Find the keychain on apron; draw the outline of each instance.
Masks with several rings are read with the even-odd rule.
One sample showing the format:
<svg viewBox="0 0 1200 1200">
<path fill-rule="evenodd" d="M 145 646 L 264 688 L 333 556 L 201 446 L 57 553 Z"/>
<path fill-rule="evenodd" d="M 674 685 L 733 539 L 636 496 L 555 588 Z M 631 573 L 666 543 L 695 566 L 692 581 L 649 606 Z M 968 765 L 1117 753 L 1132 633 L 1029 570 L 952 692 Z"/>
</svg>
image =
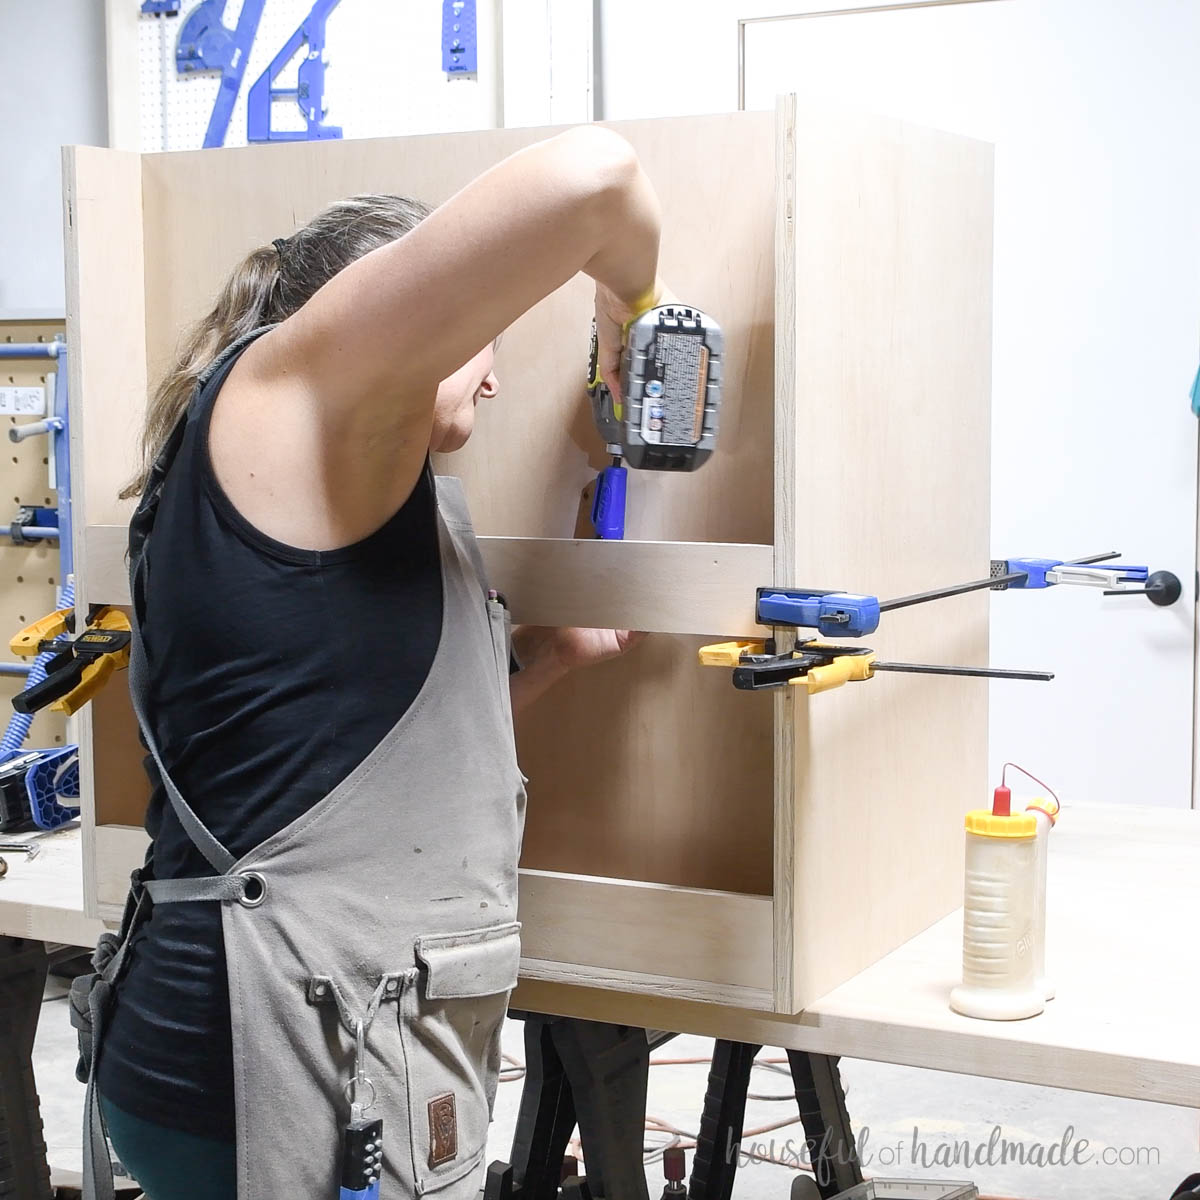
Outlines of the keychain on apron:
<svg viewBox="0 0 1200 1200">
<path fill-rule="evenodd" d="M 360 1018 L 356 1023 L 355 1073 L 345 1090 L 350 1103 L 350 1120 L 343 1128 L 341 1180 L 338 1200 L 379 1200 L 382 1169 L 382 1118 L 371 1119 L 366 1115 L 375 1103 L 375 1087 L 365 1073 L 365 1022 Z M 369 1099 L 364 1098 L 369 1091 Z"/>
</svg>

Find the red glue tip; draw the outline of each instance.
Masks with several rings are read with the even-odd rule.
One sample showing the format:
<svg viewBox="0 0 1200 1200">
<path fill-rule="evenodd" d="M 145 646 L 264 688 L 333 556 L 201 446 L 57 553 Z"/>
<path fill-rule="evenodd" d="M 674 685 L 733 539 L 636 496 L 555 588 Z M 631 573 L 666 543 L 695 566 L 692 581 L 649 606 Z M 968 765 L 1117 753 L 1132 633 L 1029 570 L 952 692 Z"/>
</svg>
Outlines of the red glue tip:
<svg viewBox="0 0 1200 1200">
<path fill-rule="evenodd" d="M 1002 784 L 995 789 L 992 808 L 992 814 L 996 816 L 1011 816 L 1011 790 Z"/>
</svg>

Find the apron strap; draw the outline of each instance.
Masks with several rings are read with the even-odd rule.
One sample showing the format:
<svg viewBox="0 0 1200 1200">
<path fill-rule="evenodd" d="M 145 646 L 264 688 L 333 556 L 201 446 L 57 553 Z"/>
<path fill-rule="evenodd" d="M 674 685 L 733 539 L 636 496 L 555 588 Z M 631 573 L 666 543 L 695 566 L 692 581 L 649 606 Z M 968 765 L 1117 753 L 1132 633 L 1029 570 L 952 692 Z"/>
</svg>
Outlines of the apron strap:
<svg viewBox="0 0 1200 1200">
<path fill-rule="evenodd" d="M 97 1083 L 99 1056 L 111 999 L 131 942 L 144 916 L 147 893 L 146 885 L 140 883 L 136 871 L 130 896 L 136 895 L 136 902 L 131 906 L 127 904 L 118 938 L 119 942 L 111 958 L 102 967 L 88 995 L 88 1015 L 91 1032 L 91 1047 L 83 1116 L 83 1196 L 88 1200 L 115 1200 L 115 1186 L 103 1115 L 100 1105 Z"/>
<path fill-rule="evenodd" d="M 438 507 L 446 524 L 449 528 L 465 535 L 456 541 L 466 550 L 485 596 L 488 588 L 487 576 L 471 520 L 461 480 L 452 476 L 436 476 L 434 480 Z"/>
<path fill-rule="evenodd" d="M 111 984 L 102 978 L 95 983 L 89 997 L 89 1013 L 92 1029 L 92 1051 L 83 1118 L 83 1196 L 88 1200 L 115 1200 L 115 1188 L 111 1160 L 97 1086 L 97 1071 L 100 1045 L 106 1012 L 112 991 Z"/>
<path fill-rule="evenodd" d="M 150 692 L 140 614 L 143 609 L 146 574 L 146 554 L 165 479 L 183 441 L 183 435 L 197 397 L 215 372 L 234 354 L 272 326 L 268 325 L 251 331 L 226 348 L 200 376 L 189 408 L 177 423 L 152 466 L 147 487 L 130 523 L 130 556 L 131 637 L 128 684 L 132 704 L 142 735 L 174 812 L 191 841 L 219 875 L 195 880 L 142 880 L 137 873 L 117 938 L 111 959 L 101 967 L 86 1000 L 91 1029 L 91 1049 L 83 1121 L 83 1194 L 86 1200 L 115 1200 L 115 1182 L 97 1084 L 99 1057 L 111 1001 L 130 944 L 144 914 L 148 898 L 156 902 L 175 902 L 188 899 L 246 899 L 247 877 L 225 875 L 235 862 L 233 855 L 210 832 L 183 797 L 164 764 L 148 718 Z"/>
<path fill-rule="evenodd" d="M 129 669 L 129 688 L 132 705 L 146 745 L 155 763 L 173 810 L 191 841 L 218 874 L 224 874 L 237 860 L 210 832 L 183 797 L 164 764 L 148 719 L 148 700 L 149 686 L 146 674 L 146 659 L 138 612 L 144 588 L 145 552 L 150 540 L 147 534 L 140 554 L 131 562 L 131 639 Z"/>
<path fill-rule="evenodd" d="M 146 883 L 145 888 L 155 905 L 180 902 L 236 900 L 245 902 L 248 892 L 247 875 L 226 875 L 176 879 L 153 880 Z"/>
<path fill-rule="evenodd" d="M 194 845 L 218 874 L 225 874 L 237 860 L 210 832 L 183 797 L 170 775 L 163 761 L 148 719 L 148 686 L 145 652 L 138 611 L 145 566 L 144 548 L 150 543 L 148 536 L 143 547 L 143 555 L 139 555 L 131 565 L 131 639 L 129 669 L 129 688 L 132 705 L 146 745 L 157 767 L 160 778 L 176 816 Z"/>
<path fill-rule="evenodd" d="M 183 431 L 191 417 L 195 399 L 214 375 L 231 357 L 273 326 L 266 325 L 247 333 L 227 347 L 205 370 L 198 379 L 193 401 L 170 435 L 152 468 L 150 482 L 131 522 L 130 551 L 131 639 L 129 670 L 129 687 L 132 704 L 145 743 L 153 759 L 173 810 L 191 841 L 218 874 L 227 872 L 236 860 L 208 829 L 185 800 L 165 767 L 148 719 L 149 697 L 145 649 L 140 626 L 140 614 L 144 605 L 146 557 L 163 485 L 183 439 Z"/>
</svg>

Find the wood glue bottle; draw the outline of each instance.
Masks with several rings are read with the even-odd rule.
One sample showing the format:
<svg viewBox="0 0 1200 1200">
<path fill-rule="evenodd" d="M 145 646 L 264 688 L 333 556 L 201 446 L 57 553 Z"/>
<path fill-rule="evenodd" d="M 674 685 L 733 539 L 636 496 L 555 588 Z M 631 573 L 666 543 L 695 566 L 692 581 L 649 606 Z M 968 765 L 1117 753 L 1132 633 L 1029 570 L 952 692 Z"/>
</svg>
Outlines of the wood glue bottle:
<svg viewBox="0 0 1200 1200">
<path fill-rule="evenodd" d="M 995 789 L 992 810 L 976 810 L 966 814 L 966 851 L 963 946 L 963 982 L 951 992 L 950 1007 L 965 1016 L 996 1020 L 1013 1020 L 1033 1016 L 1044 1010 L 1046 997 L 1036 980 L 1035 896 L 1037 881 L 1037 819 L 1031 812 L 1011 813 L 1011 791 L 1003 784 Z"/>
<path fill-rule="evenodd" d="M 1053 1000 L 1055 993 L 1054 985 L 1045 974 L 1046 902 L 1049 833 L 1055 824 L 1060 808 L 1057 798 L 1038 797 L 1026 805 L 1026 813 L 1033 815 L 1037 823 L 1035 866 L 1035 899 L 1034 922 L 1035 954 L 1035 986 L 1044 994 L 1046 1001 Z"/>
</svg>

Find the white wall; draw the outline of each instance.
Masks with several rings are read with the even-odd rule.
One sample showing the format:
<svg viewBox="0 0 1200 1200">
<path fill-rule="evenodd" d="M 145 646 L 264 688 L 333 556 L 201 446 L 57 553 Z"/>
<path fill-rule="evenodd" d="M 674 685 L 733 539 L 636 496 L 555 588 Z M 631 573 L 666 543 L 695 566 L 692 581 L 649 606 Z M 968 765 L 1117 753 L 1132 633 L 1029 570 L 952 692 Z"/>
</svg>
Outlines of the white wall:
<svg viewBox="0 0 1200 1200">
<path fill-rule="evenodd" d="M 98 0 L 0 0 L 0 317 L 33 315 L 62 316 L 64 309 L 60 149 L 63 144 L 106 144 L 104 7 Z"/>
<path fill-rule="evenodd" d="M 1184 581 L 1185 598 L 1172 609 L 1154 609 L 1143 599 L 1108 599 L 1080 588 L 994 598 L 992 650 L 995 665 L 1043 667 L 1059 672 L 1051 686 L 997 684 L 992 687 L 992 760 L 1014 758 L 1062 785 L 1068 799 L 1188 805 L 1191 790 L 1196 471 L 1196 425 L 1185 400 L 1200 348 L 1200 78 L 1200 6 L 1192 0 L 1004 0 L 988 3 L 754 25 L 746 32 L 747 108 L 769 108 L 778 91 L 810 90 L 876 111 L 986 139 L 998 145 L 993 404 L 993 554 L 1055 557 L 1121 548 L 1128 560 L 1174 571 Z M 852 7 L 840 0 L 770 4 L 708 0 L 603 0 L 601 53 L 606 118 L 727 110 L 737 105 L 737 17 Z"/>
</svg>

